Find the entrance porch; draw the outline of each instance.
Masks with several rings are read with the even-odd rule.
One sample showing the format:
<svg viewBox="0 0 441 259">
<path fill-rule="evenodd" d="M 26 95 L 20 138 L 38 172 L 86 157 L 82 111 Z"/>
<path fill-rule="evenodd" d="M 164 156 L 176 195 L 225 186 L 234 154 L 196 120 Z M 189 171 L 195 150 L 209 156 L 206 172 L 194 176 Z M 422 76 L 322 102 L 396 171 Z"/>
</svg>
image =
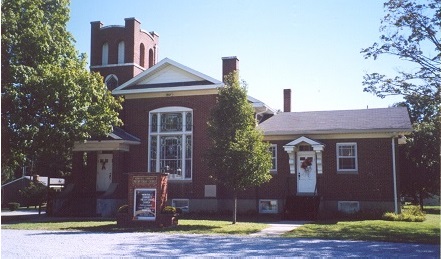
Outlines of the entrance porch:
<svg viewBox="0 0 441 259">
<path fill-rule="evenodd" d="M 58 216 L 96 216 L 107 217 L 114 216 L 119 206 L 127 203 L 127 177 L 124 175 L 125 153 L 129 151 L 130 145 L 140 144 L 140 140 L 134 136 L 127 133 L 121 129 L 115 127 L 113 132 L 106 139 L 100 140 L 91 140 L 81 143 L 76 143 L 74 147 L 72 167 L 72 176 L 63 191 L 53 198 L 53 207 L 52 214 Z"/>
<path fill-rule="evenodd" d="M 318 177 L 323 173 L 322 157 L 322 153 L 324 149 L 324 144 L 303 136 L 292 141 L 284 146 L 284 150 L 288 153 L 289 158 L 290 172 L 291 175 L 295 176 L 295 185 L 294 192 L 290 194 L 286 197 L 283 215 L 284 219 L 297 220 L 312 220 L 316 218 L 319 210 L 320 202 L 321 198 L 317 188 Z"/>
</svg>

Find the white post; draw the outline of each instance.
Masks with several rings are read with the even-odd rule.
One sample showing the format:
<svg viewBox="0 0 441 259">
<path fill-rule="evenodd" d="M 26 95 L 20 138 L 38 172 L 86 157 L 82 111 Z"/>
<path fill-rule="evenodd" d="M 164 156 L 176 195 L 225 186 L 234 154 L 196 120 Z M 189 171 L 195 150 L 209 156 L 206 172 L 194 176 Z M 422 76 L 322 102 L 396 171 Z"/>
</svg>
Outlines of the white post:
<svg viewBox="0 0 441 259">
<path fill-rule="evenodd" d="M 392 157 L 393 175 L 394 194 L 394 203 L 395 213 L 398 214 L 398 199 L 397 186 L 396 167 L 395 148 L 395 144 L 394 137 L 392 137 Z"/>
</svg>

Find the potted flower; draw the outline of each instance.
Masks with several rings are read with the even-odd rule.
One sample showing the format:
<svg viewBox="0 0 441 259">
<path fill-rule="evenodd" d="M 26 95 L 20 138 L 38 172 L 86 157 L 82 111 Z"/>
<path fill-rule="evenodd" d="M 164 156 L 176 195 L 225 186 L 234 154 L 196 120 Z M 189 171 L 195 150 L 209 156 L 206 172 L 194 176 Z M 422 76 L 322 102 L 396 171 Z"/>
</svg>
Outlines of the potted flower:
<svg viewBox="0 0 441 259">
<path fill-rule="evenodd" d="M 161 217 L 161 221 L 160 225 L 164 227 L 170 226 L 174 226 L 178 225 L 178 218 L 180 210 L 179 208 L 176 208 L 172 206 L 166 206 L 161 212 L 160 219 Z"/>
</svg>

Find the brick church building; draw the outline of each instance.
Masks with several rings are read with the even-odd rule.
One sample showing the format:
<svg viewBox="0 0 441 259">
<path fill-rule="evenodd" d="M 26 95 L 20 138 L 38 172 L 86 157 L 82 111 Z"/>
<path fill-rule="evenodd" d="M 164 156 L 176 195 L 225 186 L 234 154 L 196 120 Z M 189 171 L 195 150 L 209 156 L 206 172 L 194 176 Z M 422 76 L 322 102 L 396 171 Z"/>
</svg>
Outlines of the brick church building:
<svg viewBox="0 0 441 259">
<path fill-rule="evenodd" d="M 216 103 L 218 88 L 223 87 L 223 82 L 195 70 L 168 58 L 158 60 L 159 36 L 154 32 L 142 31 L 140 22 L 134 18 L 126 18 L 124 26 L 105 26 L 100 22 L 91 22 L 91 45 L 90 70 L 101 73 L 105 83 L 115 96 L 121 96 L 125 99 L 120 116 L 125 124 L 121 127 L 117 127 L 104 139 L 87 141 L 75 144 L 72 180 L 57 199 L 54 214 L 113 216 L 120 205 L 127 203 L 127 175 L 131 172 L 168 172 L 168 203 L 189 212 L 206 211 L 226 211 L 232 209 L 232 197 L 227 190 L 210 178 L 210 167 L 202 159 L 210 144 L 207 132 L 207 123 L 211 109 Z M 399 195 L 397 159 L 397 149 L 412 129 L 406 108 L 385 108 L 379 109 L 291 112 L 291 90 L 284 89 L 284 111 L 278 113 L 259 100 L 249 97 L 250 104 L 254 107 L 259 129 L 263 132 L 265 141 L 269 142 L 273 160 L 272 179 L 267 183 L 240 193 L 238 197 L 238 212 L 274 213 L 284 214 L 293 218 L 304 218 L 319 211 L 341 211 L 349 213 L 367 210 L 397 211 Z M 223 57 L 222 61 L 223 75 L 239 69 L 239 60 L 235 57 Z"/>
</svg>

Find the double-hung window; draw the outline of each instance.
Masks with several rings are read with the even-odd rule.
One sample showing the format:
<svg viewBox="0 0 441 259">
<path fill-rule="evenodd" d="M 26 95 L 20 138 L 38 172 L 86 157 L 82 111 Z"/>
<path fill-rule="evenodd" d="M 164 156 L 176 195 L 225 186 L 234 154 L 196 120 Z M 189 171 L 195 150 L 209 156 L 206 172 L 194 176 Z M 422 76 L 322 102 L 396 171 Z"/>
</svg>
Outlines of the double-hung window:
<svg viewBox="0 0 441 259">
<path fill-rule="evenodd" d="M 357 153 L 357 144 L 355 143 L 337 143 L 336 149 L 337 157 L 337 171 L 340 172 L 355 172 L 358 170 Z"/>
<path fill-rule="evenodd" d="M 169 173 L 169 179 L 180 180 L 190 180 L 192 177 L 192 148 L 193 110 L 185 107 L 164 107 L 150 112 L 149 117 L 149 154 L 148 167 L 150 172 L 160 172 Z"/>
<path fill-rule="evenodd" d="M 271 144 L 269 148 L 269 152 L 271 153 L 272 161 L 272 166 L 270 170 L 272 172 L 276 173 L 277 171 L 277 145 L 273 144 Z"/>
</svg>

